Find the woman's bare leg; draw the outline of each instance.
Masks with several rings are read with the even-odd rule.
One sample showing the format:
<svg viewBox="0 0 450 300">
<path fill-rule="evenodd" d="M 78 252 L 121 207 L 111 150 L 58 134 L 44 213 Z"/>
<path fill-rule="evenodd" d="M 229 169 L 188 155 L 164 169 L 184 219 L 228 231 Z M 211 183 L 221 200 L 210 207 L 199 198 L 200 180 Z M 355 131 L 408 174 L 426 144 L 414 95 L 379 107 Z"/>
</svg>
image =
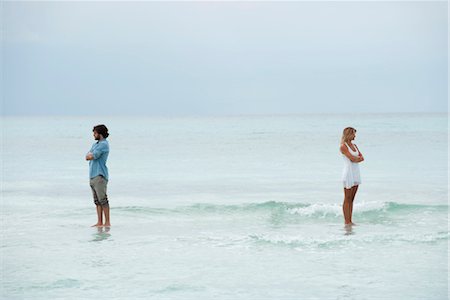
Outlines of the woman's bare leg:
<svg viewBox="0 0 450 300">
<path fill-rule="evenodd" d="M 358 190 L 358 185 L 351 187 L 351 193 L 350 210 L 350 223 L 355 224 L 352 221 L 352 215 L 353 209 L 353 205 L 357 190 Z"/>
<path fill-rule="evenodd" d="M 352 195 L 352 190 L 350 189 L 345 189 L 344 187 L 344 194 L 343 211 L 345 223 L 347 226 L 347 224 L 351 224 L 351 211 L 350 211 Z"/>
</svg>

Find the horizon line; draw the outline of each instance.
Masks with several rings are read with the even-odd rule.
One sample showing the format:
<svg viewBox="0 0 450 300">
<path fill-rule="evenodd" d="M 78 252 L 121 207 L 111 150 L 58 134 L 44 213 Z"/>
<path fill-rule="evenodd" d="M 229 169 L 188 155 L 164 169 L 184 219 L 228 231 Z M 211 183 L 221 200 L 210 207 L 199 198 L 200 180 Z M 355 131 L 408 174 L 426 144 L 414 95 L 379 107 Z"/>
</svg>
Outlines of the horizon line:
<svg viewBox="0 0 450 300">
<path fill-rule="evenodd" d="M 244 117 L 261 117 L 294 116 L 317 115 L 353 115 L 351 116 L 360 115 L 398 115 L 402 114 L 406 115 L 433 114 L 449 114 L 449 111 L 434 111 L 420 112 L 414 111 L 406 112 L 401 112 L 310 112 L 288 113 L 250 113 L 228 114 L 84 114 L 86 115 L 78 114 L 1 114 L 0 117 L 4 118 L 13 117 L 137 117 L 160 118 L 190 118 L 188 117 L 199 118 Z"/>
</svg>

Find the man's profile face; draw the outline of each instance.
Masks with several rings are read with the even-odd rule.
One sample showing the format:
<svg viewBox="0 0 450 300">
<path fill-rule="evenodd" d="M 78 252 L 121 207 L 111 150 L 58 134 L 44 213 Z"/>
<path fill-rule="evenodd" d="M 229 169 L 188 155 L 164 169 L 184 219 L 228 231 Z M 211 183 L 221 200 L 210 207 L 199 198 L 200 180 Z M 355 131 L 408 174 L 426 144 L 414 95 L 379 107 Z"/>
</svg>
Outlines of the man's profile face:
<svg viewBox="0 0 450 300">
<path fill-rule="evenodd" d="M 100 140 L 102 137 L 103 136 L 95 131 L 93 131 L 94 139 L 96 140 Z"/>
</svg>

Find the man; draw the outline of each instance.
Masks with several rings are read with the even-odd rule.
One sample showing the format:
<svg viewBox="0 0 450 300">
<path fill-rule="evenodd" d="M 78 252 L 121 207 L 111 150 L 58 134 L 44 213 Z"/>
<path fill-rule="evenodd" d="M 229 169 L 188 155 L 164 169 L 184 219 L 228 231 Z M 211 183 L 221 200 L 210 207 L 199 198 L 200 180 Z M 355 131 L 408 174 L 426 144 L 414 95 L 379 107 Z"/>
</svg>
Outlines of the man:
<svg viewBox="0 0 450 300">
<path fill-rule="evenodd" d="M 93 134 L 94 138 L 97 142 L 93 144 L 90 151 L 86 154 L 86 160 L 89 161 L 90 184 L 93 194 L 94 201 L 96 208 L 98 220 L 92 227 L 110 227 L 110 211 L 108 199 L 106 192 L 107 191 L 108 175 L 108 169 L 106 164 L 109 153 L 109 144 L 106 139 L 109 135 L 107 127 L 104 125 L 98 125 L 93 128 Z M 105 218 L 105 222 L 103 225 L 103 213 Z"/>
</svg>

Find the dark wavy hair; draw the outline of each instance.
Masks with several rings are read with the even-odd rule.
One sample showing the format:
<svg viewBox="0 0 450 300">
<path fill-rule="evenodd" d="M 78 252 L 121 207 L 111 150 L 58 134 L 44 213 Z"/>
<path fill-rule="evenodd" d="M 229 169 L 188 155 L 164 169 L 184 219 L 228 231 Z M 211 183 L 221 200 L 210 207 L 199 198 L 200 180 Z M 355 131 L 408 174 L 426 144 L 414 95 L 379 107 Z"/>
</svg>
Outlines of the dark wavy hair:
<svg viewBox="0 0 450 300">
<path fill-rule="evenodd" d="M 108 129 L 105 125 L 101 124 L 101 125 L 94 126 L 93 131 L 97 132 L 97 133 L 102 135 L 104 137 L 102 138 L 107 138 L 109 136 Z"/>
</svg>

